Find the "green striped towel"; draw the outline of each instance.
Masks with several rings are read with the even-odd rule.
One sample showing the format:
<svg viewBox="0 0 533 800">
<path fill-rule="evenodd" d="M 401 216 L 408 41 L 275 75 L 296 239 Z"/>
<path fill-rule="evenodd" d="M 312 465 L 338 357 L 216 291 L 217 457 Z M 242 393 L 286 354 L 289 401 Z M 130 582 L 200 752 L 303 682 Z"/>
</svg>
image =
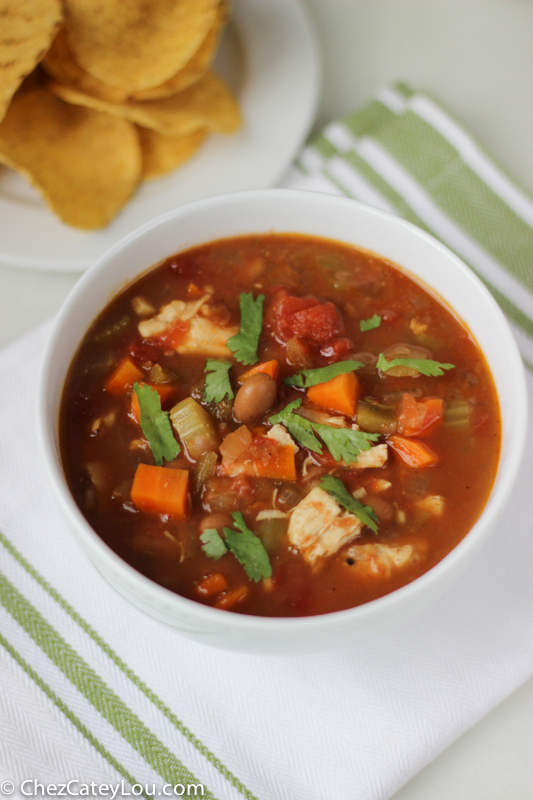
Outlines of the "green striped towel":
<svg viewBox="0 0 533 800">
<path fill-rule="evenodd" d="M 221 800 L 333 800 L 339 798 L 384 800 L 533 673 L 533 603 L 530 477 L 533 471 L 533 437 L 529 431 L 524 465 L 500 528 L 484 551 L 441 602 L 383 637 L 354 647 L 300 658 L 261 658 L 214 651 L 194 643 L 137 611 L 102 579 L 77 544 L 54 501 L 39 464 L 34 425 L 35 378 L 49 326 L 42 326 L 0 353 L 0 792 L 17 798 L 42 793 L 37 784 L 53 783 L 81 796 L 200 796 Z M 400 86 L 380 93 L 378 100 L 342 122 L 332 124 L 300 158 L 284 185 L 346 194 L 400 214 L 430 230 L 461 254 L 490 286 L 506 310 L 526 358 L 533 363 L 530 335 L 533 315 L 528 253 L 532 251 L 531 202 L 490 160 L 467 134 L 428 98 Z M 533 378 L 527 381 L 533 398 Z"/>
<path fill-rule="evenodd" d="M 288 186 L 342 194 L 399 215 L 431 233 L 458 254 L 486 284 L 506 313 L 526 364 L 533 370 L 533 201 L 494 162 L 466 130 L 426 94 L 414 92 L 403 83 L 379 92 L 376 99 L 343 120 L 329 125 L 297 161 L 300 175 L 294 169 L 284 184 Z"/>
</svg>

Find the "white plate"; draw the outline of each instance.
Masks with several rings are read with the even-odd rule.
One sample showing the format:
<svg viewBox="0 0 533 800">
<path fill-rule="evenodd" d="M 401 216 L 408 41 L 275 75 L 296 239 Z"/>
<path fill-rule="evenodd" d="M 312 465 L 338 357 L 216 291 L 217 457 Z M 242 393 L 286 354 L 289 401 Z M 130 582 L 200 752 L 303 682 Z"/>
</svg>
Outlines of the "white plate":
<svg viewBox="0 0 533 800">
<path fill-rule="evenodd" d="M 197 155 L 186 165 L 167 177 L 142 185 L 134 197 L 108 227 L 101 231 L 84 233 L 64 225 L 47 208 L 37 192 L 17 174 L 7 169 L 0 172 L 0 261 L 13 266 L 58 271 L 83 271 L 112 245 L 135 228 L 161 213 L 197 199 L 225 192 L 273 186 L 282 177 L 307 135 L 315 114 L 319 90 L 319 59 L 314 34 L 299 0 L 235 0 L 233 20 L 225 34 L 215 65 L 216 71 L 225 77 L 237 93 L 244 120 L 243 128 L 232 137 L 212 136 Z"/>
</svg>

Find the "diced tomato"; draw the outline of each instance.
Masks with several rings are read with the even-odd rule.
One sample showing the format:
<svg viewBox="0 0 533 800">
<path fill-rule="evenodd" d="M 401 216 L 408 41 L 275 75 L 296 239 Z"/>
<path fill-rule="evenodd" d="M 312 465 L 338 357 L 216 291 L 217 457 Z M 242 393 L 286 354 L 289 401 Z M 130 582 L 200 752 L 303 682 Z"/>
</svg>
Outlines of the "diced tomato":
<svg viewBox="0 0 533 800">
<path fill-rule="evenodd" d="M 344 329 L 344 325 L 336 306 L 330 302 L 321 302 L 315 298 L 302 298 L 291 295 L 285 290 L 278 292 L 269 308 L 267 318 L 272 326 L 276 335 L 284 342 L 295 336 L 300 336 L 316 343 L 322 343 L 342 333 Z"/>
<path fill-rule="evenodd" d="M 176 348 L 184 339 L 190 327 L 190 322 L 188 321 L 177 320 L 171 324 L 167 330 L 157 336 L 157 340 L 172 348 Z"/>
<path fill-rule="evenodd" d="M 353 341 L 346 337 L 341 337 L 324 346 L 320 351 L 321 355 L 326 358 L 331 359 L 332 363 L 342 360 L 350 353 L 353 353 L 355 349 Z"/>
<path fill-rule="evenodd" d="M 129 346 L 129 354 L 135 358 L 142 362 L 151 361 L 157 361 L 161 354 L 162 348 L 154 344 L 141 341 L 132 341 Z"/>
<path fill-rule="evenodd" d="M 297 476 L 295 464 L 294 449 L 289 445 L 282 445 L 269 437 L 254 436 L 250 445 L 235 459 L 225 457 L 224 452 L 222 462 L 219 468 L 219 475 L 244 475 L 252 477 L 262 477 L 281 480 L 295 481 Z"/>
<path fill-rule="evenodd" d="M 403 435 L 412 437 L 415 436 L 428 435 L 441 425 L 444 412 L 444 404 L 442 399 L 434 397 L 426 398 L 419 402 L 409 393 L 404 393 L 400 407 L 398 418 L 398 432 Z"/>
</svg>

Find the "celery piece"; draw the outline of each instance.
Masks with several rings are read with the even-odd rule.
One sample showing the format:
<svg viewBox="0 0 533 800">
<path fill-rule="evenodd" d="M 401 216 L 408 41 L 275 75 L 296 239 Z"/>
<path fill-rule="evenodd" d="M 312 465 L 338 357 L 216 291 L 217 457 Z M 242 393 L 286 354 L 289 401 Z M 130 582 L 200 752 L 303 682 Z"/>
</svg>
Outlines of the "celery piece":
<svg viewBox="0 0 533 800">
<path fill-rule="evenodd" d="M 465 399 L 460 398 L 450 401 L 447 405 L 443 419 L 445 426 L 453 428 L 467 428 L 470 424 L 471 406 Z"/>
<path fill-rule="evenodd" d="M 192 485 L 193 493 L 199 495 L 203 490 L 206 481 L 216 474 L 217 459 L 217 455 L 215 452 L 211 451 L 202 454 L 195 465 L 192 472 Z"/>
<path fill-rule="evenodd" d="M 175 405 L 170 412 L 170 418 L 173 426 L 192 459 L 199 459 L 203 454 L 217 449 L 219 444 L 218 434 L 213 421 L 208 413 L 193 398 L 189 397 Z"/>
</svg>

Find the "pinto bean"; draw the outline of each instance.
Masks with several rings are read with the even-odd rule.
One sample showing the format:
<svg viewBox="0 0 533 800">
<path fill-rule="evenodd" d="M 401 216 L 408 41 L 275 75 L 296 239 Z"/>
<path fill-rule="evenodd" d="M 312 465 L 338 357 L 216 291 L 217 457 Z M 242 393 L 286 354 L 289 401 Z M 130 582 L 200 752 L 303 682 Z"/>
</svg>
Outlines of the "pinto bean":
<svg viewBox="0 0 533 800">
<path fill-rule="evenodd" d="M 237 393 L 234 403 L 234 414 L 237 419 L 244 423 L 249 423 L 262 417 L 272 406 L 276 398 L 277 389 L 276 384 L 266 373 L 257 373 L 245 381 Z"/>
</svg>

